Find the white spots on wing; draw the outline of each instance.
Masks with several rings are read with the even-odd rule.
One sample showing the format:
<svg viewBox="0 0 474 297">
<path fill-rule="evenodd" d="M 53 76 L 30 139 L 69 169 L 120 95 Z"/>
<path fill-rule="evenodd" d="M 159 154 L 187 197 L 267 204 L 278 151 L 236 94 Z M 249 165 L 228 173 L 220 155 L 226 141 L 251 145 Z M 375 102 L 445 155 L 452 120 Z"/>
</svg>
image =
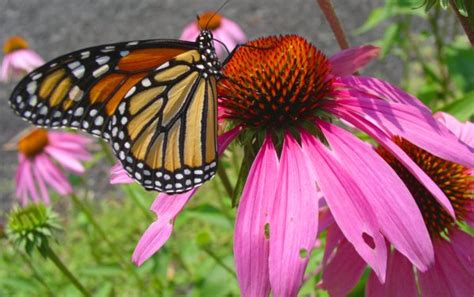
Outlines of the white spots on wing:
<svg viewBox="0 0 474 297">
<path fill-rule="evenodd" d="M 77 102 L 81 100 L 83 95 L 83 92 L 78 86 L 74 86 L 70 91 L 68 95 L 70 100 L 75 101 Z"/>
<path fill-rule="evenodd" d="M 38 103 L 37 97 L 38 96 L 34 95 L 30 97 L 29 102 L 28 100 L 29 105 L 34 106 Z"/>
<path fill-rule="evenodd" d="M 90 110 L 89 114 L 92 118 L 93 117 L 98 113 L 98 110 L 95 109 L 91 109 L 93 110 Z"/>
<path fill-rule="evenodd" d="M 136 86 L 134 86 L 126 93 L 125 98 L 126 98 L 130 97 L 135 91 L 136 90 Z"/>
<path fill-rule="evenodd" d="M 35 93 L 37 86 L 37 82 L 35 81 L 31 81 L 33 82 L 28 83 L 27 87 L 27 91 L 30 95 L 34 94 L 34 91 Z"/>
<path fill-rule="evenodd" d="M 114 127 L 111 132 L 113 137 L 115 137 L 117 135 L 118 131 L 118 127 Z"/>
<path fill-rule="evenodd" d="M 171 178 L 171 176 L 167 174 L 165 174 L 164 177 L 165 180 L 170 180 Z"/>
<path fill-rule="evenodd" d="M 29 118 L 31 116 L 31 112 L 30 111 L 26 111 L 23 116 Z"/>
<path fill-rule="evenodd" d="M 180 180 L 184 178 L 183 174 L 178 173 L 178 174 L 175 175 L 176 179 Z"/>
<path fill-rule="evenodd" d="M 104 118 L 102 116 L 98 116 L 94 121 L 95 125 L 97 126 L 101 126 L 104 122 Z"/>
<path fill-rule="evenodd" d="M 106 63 L 110 60 L 110 57 L 108 56 L 101 56 L 97 58 L 96 59 L 96 63 L 100 65 L 102 65 Z"/>
<path fill-rule="evenodd" d="M 73 70 L 74 69 L 80 66 L 82 64 L 78 61 L 73 61 L 75 62 L 70 63 L 67 65 L 69 69 Z"/>
<path fill-rule="evenodd" d="M 128 121 L 129 120 L 125 117 L 124 116 L 121 120 L 121 124 L 123 125 L 127 125 L 126 124 Z"/>
<path fill-rule="evenodd" d="M 125 136 L 124 132 L 122 131 L 120 131 L 118 135 L 119 139 L 123 140 Z"/>
<path fill-rule="evenodd" d="M 97 78 L 98 77 L 104 74 L 110 69 L 109 65 L 104 65 L 102 66 L 97 69 L 93 71 L 93 76 Z"/>
<path fill-rule="evenodd" d="M 115 46 L 111 45 L 110 45 L 108 46 L 107 46 L 101 50 L 101 52 L 106 53 L 106 52 L 110 52 L 114 50 L 115 50 Z"/>
<path fill-rule="evenodd" d="M 202 181 L 202 179 L 200 178 L 194 178 L 194 182 L 195 184 L 203 182 Z"/>
<path fill-rule="evenodd" d="M 125 141 L 124 146 L 126 149 L 130 149 L 130 147 L 131 147 L 129 142 L 126 142 Z"/>
<path fill-rule="evenodd" d="M 183 187 L 184 186 L 180 183 L 176 183 L 175 186 L 175 188 L 179 189 Z"/>
<path fill-rule="evenodd" d="M 22 101 L 22 97 L 21 96 L 17 96 L 16 98 L 16 102 L 19 103 Z"/>
<path fill-rule="evenodd" d="M 151 86 L 151 82 L 150 79 L 146 78 L 147 79 L 143 79 L 141 83 L 144 87 L 148 87 Z"/>
<path fill-rule="evenodd" d="M 195 170 L 194 173 L 196 175 L 202 175 L 204 172 L 201 170 Z"/>
<path fill-rule="evenodd" d="M 130 52 L 126 50 L 122 51 L 120 51 L 120 55 L 123 57 L 127 56 Z"/>
<path fill-rule="evenodd" d="M 138 43 L 138 41 L 131 41 L 133 42 L 129 42 L 125 45 L 127 46 L 131 46 L 139 44 Z"/>
<path fill-rule="evenodd" d="M 121 114 L 123 115 L 125 111 L 126 105 L 126 104 L 127 103 L 123 102 L 119 105 L 118 109 L 120 113 Z"/>
<path fill-rule="evenodd" d="M 85 59 L 89 57 L 90 55 L 90 51 L 85 51 L 80 53 L 82 59 Z"/>
<path fill-rule="evenodd" d="M 119 156 L 120 159 L 123 160 L 125 159 L 125 155 L 124 151 L 120 151 Z"/>
<path fill-rule="evenodd" d="M 46 115 L 48 111 L 48 108 L 45 106 L 44 106 L 39 110 L 39 114 L 42 115 Z"/>
<path fill-rule="evenodd" d="M 205 66 L 201 64 L 197 64 L 196 67 L 197 68 L 201 70 L 204 70 L 205 68 Z"/>
<path fill-rule="evenodd" d="M 79 79 L 82 78 L 85 72 L 85 68 L 82 64 L 80 67 L 78 67 L 72 71 L 73 75 L 77 78 Z"/>
<path fill-rule="evenodd" d="M 83 115 L 84 109 L 83 107 L 81 107 L 77 108 L 74 112 L 74 116 L 79 117 Z"/>
<path fill-rule="evenodd" d="M 60 118 L 62 115 L 61 111 L 58 110 L 53 113 L 53 118 Z"/>
<path fill-rule="evenodd" d="M 169 62 L 166 62 L 160 65 L 160 66 L 155 69 L 158 70 L 159 70 L 169 67 Z"/>
<path fill-rule="evenodd" d="M 36 74 L 31 77 L 33 79 L 31 80 L 36 80 L 42 77 L 42 73 L 37 73 L 39 74 Z"/>
<path fill-rule="evenodd" d="M 113 148 L 116 150 L 114 151 L 119 151 L 120 147 L 119 143 L 114 143 Z"/>
<path fill-rule="evenodd" d="M 156 172 L 156 177 L 160 178 L 163 174 L 162 172 Z"/>
<path fill-rule="evenodd" d="M 58 65 L 57 63 L 53 63 L 48 67 L 52 68 Z"/>
</svg>

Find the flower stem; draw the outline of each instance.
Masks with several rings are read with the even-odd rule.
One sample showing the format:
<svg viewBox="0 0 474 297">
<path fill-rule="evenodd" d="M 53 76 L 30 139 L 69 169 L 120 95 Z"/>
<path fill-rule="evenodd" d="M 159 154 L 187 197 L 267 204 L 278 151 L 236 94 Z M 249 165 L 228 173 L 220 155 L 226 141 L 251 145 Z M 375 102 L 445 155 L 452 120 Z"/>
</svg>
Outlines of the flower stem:
<svg viewBox="0 0 474 297">
<path fill-rule="evenodd" d="M 232 197 L 233 193 L 233 187 L 228 176 L 225 168 L 223 167 L 225 166 L 218 166 L 217 171 L 217 173 L 222 182 L 223 185 L 229 197 Z"/>
<path fill-rule="evenodd" d="M 71 282 L 84 296 L 92 296 L 89 292 L 80 282 L 68 269 L 64 264 L 49 246 L 50 245 L 45 245 L 44 250 L 44 251 L 47 256 L 55 265 Z"/>
<path fill-rule="evenodd" d="M 46 281 L 43 279 L 34 266 L 34 265 L 31 261 L 31 260 L 24 252 L 19 250 L 16 248 L 15 247 L 16 252 L 20 255 L 30 269 L 31 269 L 33 276 L 37 281 L 43 285 L 47 292 L 48 296 L 54 296 L 54 294 L 52 290 L 48 285 Z"/>
<path fill-rule="evenodd" d="M 472 46 L 474 47 L 474 4 L 470 1 L 465 1 L 466 8 L 468 13 L 469 17 L 466 17 L 460 14 L 454 0 L 450 0 L 451 7 L 452 7 L 468 38 Z"/>
<path fill-rule="evenodd" d="M 237 276 L 234 270 L 225 263 L 224 263 L 222 259 L 218 257 L 215 253 L 208 248 L 207 247 L 203 247 L 203 251 L 205 252 L 212 258 L 216 261 L 216 263 L 229 273 L 236 278 L 237 278 Z"/>
<path fill-rule="evenodd" d="M 345 49 L 349 48 L 349 44 L 346 38 L 342 25 L 337 16 L 333 6 L 331 0 L 316 0 L 319 6 L 323 12 L 332 30 L 341 49 Z"/>
<path fill-rule="evenodd" d="M 71 197 L 74 203 L 83 213 L 104 242 L 106 242 L 110 249 L 110 250 L 115 257 L 118 262 L 123 268 L 127 270 L 132 274 L 139 284 L 143 284 L 142 280 L 137 273 L 131 263 L 123 260 L 122 256 L 123 252 L 119 251 L 114 243 L 110 240 L 105 232 L 95 219 L 92 213 L 89 209 L 75 194 L 71 194 Z"/>
</svg>

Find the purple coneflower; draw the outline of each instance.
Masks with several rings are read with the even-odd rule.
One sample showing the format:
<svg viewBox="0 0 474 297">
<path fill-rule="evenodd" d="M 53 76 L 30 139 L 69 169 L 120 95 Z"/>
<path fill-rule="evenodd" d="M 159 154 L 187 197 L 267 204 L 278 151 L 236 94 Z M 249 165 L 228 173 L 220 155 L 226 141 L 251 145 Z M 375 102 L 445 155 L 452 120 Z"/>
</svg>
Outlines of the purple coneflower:
<svg viewBox="0 0 474 297">
<path fill-rule="evenodd" d="M 237 23 L 214 12 L 206 12 L 198 16 L 199 19 L 190 23 L 185 27 L 180 37 L 181 40 L 195 41 L 201 31 L 206 29 L 211 31 L 215 39 L 225 44 L 229 51 L 232 51 L 237 45 L 246 41 L 246 37 L 242 29 Z M 221 44 L 214 42 L 217 55 L 221 55 L 224 49 Z"/>
<path fill-rule="evenodd" d="M 40 66 L 44 64 L 44 60 L 34 51 L 28 48 L 28 44 L 26 40 L 18 36 L 13 36 L 6 40 L 3 46 L 4 57 L 0 69 L 0 80 L 5 82 L 9 80 L 13 75 L 18 75 L 25 74 Z"/>
<path fill-rule="evenodd" d="M 437 157 L 401 138 L 394 140 L 412 160 L 434 181 L 447 196 L 454 209 L 456 220 L 444 209 L 429 190 L 424 186 L 390 153 L 383 147 L 376 148 L 378 153 L 395 171 L 407 186 L 420 210 L 433 243 L 435 260 L 434 265 L 423 272 L 415 268 L 406 257 L 395 250 L 389 250 L 386 282 L 383 284 L 375 277 L 374 273 L 370 273 L 366 286 L 366 296 L 398 296 L 415 297 L 420 296 L 418 287 L 422 296 L 471 296 L 474 291 L 474 238 L 460 228 L 460 223 L 466 223 L 474 227 L 474 179 L 472 169 Z M 365 268 L 366 264 L 347 241 L 337 226 L 333 225 L 328 229 L 327 246 L 324 259 L 324 269 L 322 287 L 328 290 L 331 296 L 346 296 L 359 280 Z M 464 142 L 474 149 L 474 124 L 470 123 L 461 124 L 452 116 L 439 112 L 436 117 Z"/>
<path fill-rule="evenodd" d="M 420 271 L 425 271 L 433 261 L 433 247 L 421 213 L 406 186 L 390 165 L 368 145 L 339 126 L 347 123 L 371 136 L 398 159 L 434 195 L 449 215 L 454 216 L 454 210 L 448 198 L 428 175 L 392 139 L 399 136 L 439 157 L 468 166 L 474 165 L 474 158 L 468 147 L 434 119 L 429 109 L 414 97 L 379 79 L 350 75 L 378 55 L 378 49 L 370 45 L 346 50 L 328 59 L 317 49 L 299 36 L 282 36 L 257 39 L 238 49 L 224 67 L 218 86 L 220 118 L 241 129 L 238 140 L 248 152 L 258 152 L 249 171 L 238 209 L 234 242 L 234 251 L 239 285 L 244 296 L 266 296 L 272 292 L 274 296 L 295 296 L 299 290 L 311 252 L 316 243 L 318 228 L 318 212 L 321 204 L 327 204 L 335 221 L 351 245 L 383 282 L 386 274 L 388 242 L 409 259 Z M 161 201 L 157 220 L 145 233 L 134 255 L 134 261 L 140 264 L 161 247 L 170 234 L 148 231 L 153 227 L 167 225 L 193 193 L 186 193 Z"/>
<path fill-rule="evenodd" d="M 44 129 L 34 129 L 20 139 L 17 146 L 18 150 L 19 163 L 16 174 L 16 194 L 20 199 L 22 205 L 27 205 L 30 199 L 34 202 L 42 201 L 48 205 L 50 202 L 48 191 L 48 186 L 61 195 L 66 195 L 72 192 L 71 186 L 63 171 L 66 170 L 78 175 L 83 173 L 85 169 L 81 161 L 89 160 L 91 156 L 86 147 L 90 140 L 82 136 L 76 134 L 65 132 L 50 132 Z"/>
</svg>

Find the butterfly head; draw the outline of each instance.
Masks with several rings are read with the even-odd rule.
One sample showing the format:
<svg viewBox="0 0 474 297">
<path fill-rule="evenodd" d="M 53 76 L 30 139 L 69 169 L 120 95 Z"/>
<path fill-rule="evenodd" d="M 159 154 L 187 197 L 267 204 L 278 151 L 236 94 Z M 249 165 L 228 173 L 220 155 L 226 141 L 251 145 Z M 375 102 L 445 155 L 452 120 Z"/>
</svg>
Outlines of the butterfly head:
<svg viewBox="0 0 474 297">
<path fill-rule="evenodd" d="M 213 75 L 215 76 L 220 74 L 221 64 L 217 57 L 215 50 L 213 36 L 211 31 L 207 30 L 202 30 L 196 40 L 196 42 L 198 45 L 201 56 L 204 69 L 202 70 L 206 77 L 209 75 Z"/>
</svg>

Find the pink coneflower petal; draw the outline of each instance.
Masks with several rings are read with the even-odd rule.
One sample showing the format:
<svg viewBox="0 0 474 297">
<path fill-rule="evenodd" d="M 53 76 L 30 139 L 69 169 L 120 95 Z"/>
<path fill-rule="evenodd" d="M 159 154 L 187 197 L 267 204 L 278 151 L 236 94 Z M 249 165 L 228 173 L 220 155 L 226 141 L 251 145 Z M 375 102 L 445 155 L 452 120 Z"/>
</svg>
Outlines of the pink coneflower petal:
<svg viewBox="0 0 474 297">
<path fill-rule="evenodd" d="M 377 219 L 374 214 L 370 204 L 367 204 L 363 193 L 355 182 L 346 171 L 344 161 L 337 158 L 333 152 L 329 151 L 316 139 L 312 136 L 306 133 L 302 133 L 302 141 L 304 150 L 307 152 L 308 161 L 312 163 L 317 175 L 317 182 L 324 194 L 327 203 L 335 220 L 348 240 L 352 243 L 357 251 L 361 256 L 376 272 L 380 280 L 384 282 L 387 256 L 387 251 L 385 240 L 379 230 Z"/>
<path fill-rule="evenodd" d="M 472 148 L 474 148 L 474 123 L 470 122 L 461 123 L 460 121 L 451 115 L 443 112 L 438 112 L 433 115 L 438 120 L 463 142 Z"/>
<path fill-rule="evenodd" d="M 387 278 L 385 284 L 381 284 L 373 273 L 370 274 L 366 285 L 366 297 L 379 297 L 383 296 L 398 297 L 419 297 L 412 265 L 404 256 L 394 250 L 390 255 L 388 265 Z"/>
<path fill-rule="evenodd" d="M 451 216 L 455 217 L 454 210 L 449 200 L 446 196 L 431 178 L 398 146 L 379 128 L 370 122 L 366 120 L 361 116 L 343 112 L 336 112 L 340 117 L 357 127 L 372 137 L 378 142 L 402 163 L 432 194 L 443 207 Z"/>
<path fill-rule="evenodd" d="M 469 273 L 473 278 L 474 276 L 474 237 L 456 228 L 452 229 L 449 236 L 451 244 L 454 250 L 454 254 L 459 260 L 459 261 Z"/>
<path fill-rule="evenodd" d="M 85 169 L 81 162 L 74 157 L 74 156 L 67 151 L 53 147 L 54 146 L 49 146 L 45 147 L 45 152 L 49 154 L 49 156 L 53 158 L 54 159 L 65 168 L 66 168 L 72 171 L 77 174 L 80 174 L 84 173 Z"/>
<path fill-rule="evenodd" d="M 321 288 L 327 290 L 332 297 L 343 297 L 348 295 L 348 294 L 355 286 L 359 280 L 366 266 L 366 264 L 358 254 L 351 243 L 344 239 L 343 235 L 339 228 L 335 224 L 328 229 L 326 240 L 326 248 L 323 262 L 325 266 L 323 271 Z M 330 261 L 330 265 L 326 264 Z"/>
<path fill-rule="evenodd" d="M 367 97 L 367 96 L 377 98 L 389 102 L 401 103 L 417 107 L 431 113 L 428 107 L 422 103 L 419 99 L 410 94 L 407 93 L 387 82 L 373 77 L 355 76 L 345 76 L 336 78 L 333 83 L 333 86 L 338 89 L 345 89 L 349 94 L 353 94 L 354 96 Z"/>
<path fill-rule="evenodd" d="M 110 183 L 113 184 L 129 184 L 134 182 L 134 181 L 127 173 L 120 162 L 118 162 L 111 168 L 110 172 L 111 178 Z"/>
<path fill-rule="evenodd" d="M 178 38 L 181 40 L 192 41 L 194 42 L 196 38 L 199 34 L 200 32 L 199 28 L 196 23 L 197 22 L 193 22 L 189 24 L 183 29 L 183 30 L 180 37 Z"/>
<path fill-rule="evenodd" d="M 45 181 L 44 180 L 42 176 L 37 167 L 33 167 L 32 170 L 35 180 L 38 186 L 39 191 L 41 196 L 41 200 L 46 204 L 49 205 L 50 203 L 50 201 L 48 192 Z"/>
<path fill-rule="evenodd" d="M 92 141 L 91 139 L 78 134 L 71 133 L 67 132 L 50 132 L 49 131 L 48 136 L 49 141 L 55 144 L 63 143 L 64 142 L 74 144 L 78 144 L 84 146 L 89 144 L 93 142 Z"/>
<path fill-rule="evenodd" d="M 466 270 L 466 264 L 461 261 L 466 260 L 472 263 L 472 259 L 466 259 L 462 256 L 466 254 L 465 253 L 458 255 L 450 242 L 441 239 L 434 242 L 436 259 L 435 265 L 428 271 L 418 273 L 418 278 L 421 289 L 422 295 L 429 297 L 439 296 L 440 292 L 442 292 L 447 296 L 471 296 L 474 291 L 474 275 L 468 270 Z M 471 245 L 474 241 L 474 240 L 470 239 Z M 472 245 L 470 248 L 472 252 Z"/>
<path fill-rule="evenodd" d="M 35 160 L 37 165 L 38 171 L 46 182 L 48 184 L 57 192 L 62 195 L 66 195 L 72 193 L 72 189 L 67 179 L 61 171 L 44 155 L 38 155 Z"/>
<path fill-rule="evenodd" d="M 339 76 L 350 75 L 354 73 L 379 56 L 380 48 L 375 46 L 369 45 L 363 46 L 355 47 L 340 51 L 329 58 L 333 67 L 332 74 Z"/>
<path fill-rule="evenodd" d="M 37 54 L 33 51 L 29 49 L 20 49 L 8 54 L 12 56 L 11 58 L 11 66 L 15 69 L 19 70 L 23 70 L 27 72 L 31 71 L 40 66 L 44 64 L 44 60 Z"/>
<path fill-rule="evenodd" d="M 4 57 L 1 64 L 0 73 L 0 81 L 8 81 L 8 80 L 11 75 L 12 70 L 11 63 L 11 56 L 8 55 Z"/>
<path fill-rule="evenodd" d="M 196 188 L 183 194 L 174 195 L 162 194 L 159 195 L 153 204 L 151 208 L 157 216 L 157 220 L 149 226 L 140 239 L 136 247 L 132 256 L 132 260 L 136 265 L 140 265 L 160 249 L 166 242 L 172 233 L 174 220 L 177 215 L 188 201 L 195 194 Z"/>
<path fill-rule="evenodd" d="M 220 27 L 214 31 L 214 39 L 216 39 L 220 41 L 225 44 L 228 50 L 231 51 L 234 49 L 237 44 L 235 40 L 233 40 L 230 36 L 226 34 L 222 27 Z M 222 44 L 218 43 L 215 42 L 216 53 L 218 54 L 222 53 L 225 49 Z"/>
<path fill-rule="evenodd" d="M 364 194 L 367 204 L 371 206 L 380 226 L 381 230 L 385 236 L 396 248 L 410 259 L 423 272 L 432 262 L 434 257 L 431 241 L 420 211 L 415 201 L 405 185 L 392 168 L 370 147 L 351 134 L 336 126 L 319 121 L 318 124 L 333 150 L 354 180 L 358 180 L 357 184 Z"/>
<path fill-rule="evenodd" d="M 235 22 L 226 18 L 222 17 L 221 22 L 221 27 L 238 45 L 238 43 L 242 43 L 246 41 L 246 36 L 245 34 L 239 25 Z"/>
<path fill-rule="evenodd" d="M 359 115 L 363 115 L 382 129 L 390 136 L 399 136 L 435 155 L 443 159 L 448 160 L 469 167 L 474 167 L 474 155 L 470 149 L 456 138 L 449 130 L 434 119 L 430 112 L 422 110 L 412 106 L 403 104 L 386 102 L 369 98 L 349 98 L 335 100 L 336 104 L 335 109 L 342 109 Z"/>
<path fill-rule="evenodd" d="M 308 166 L 307 159 L 301 147 L 292 136 L 286 134 L 283 145 L 278 174 L 278 185 L 270 218 L 270 242 L 269 271 L 272 290 L 275 296 L 296 296 L 303 279 L 306 266 L 315 243 L 318 227 L 318 192 L 316 188 L 315 178 Z"/>
<path fill-rule="evenodd" d="M 39 202 L 39 196 L 34 182 L 33 171 L 33 162 L 28 161 L 27 163 L 26 161 L 24 165 L 25 167 L 23 172 L 24 174 L 25 189 L 26 191 L 34 202 Z"/>
<path fill-rule="evenodd" d="M 272 211 L 272 207 L 275 191 L 278 185 L 277 180 L 277 176 L 279 164 L 277 154 L 273 145 L 271 138 L 267 137 L 256 157 L 250 170 L 242 195 L 238 209 L 237 214 L 234 236 L 234 250 L 237 275 L 240 288 L 243 296 L 268 296 L 270 289 L 270 284 L 268 267 L 269 245 L 268 234 L 265 234 L 265 227 L 270 221 L 269 217 Z M 265 179 L 265 183 L 260 181 Z"/>
</svg>

